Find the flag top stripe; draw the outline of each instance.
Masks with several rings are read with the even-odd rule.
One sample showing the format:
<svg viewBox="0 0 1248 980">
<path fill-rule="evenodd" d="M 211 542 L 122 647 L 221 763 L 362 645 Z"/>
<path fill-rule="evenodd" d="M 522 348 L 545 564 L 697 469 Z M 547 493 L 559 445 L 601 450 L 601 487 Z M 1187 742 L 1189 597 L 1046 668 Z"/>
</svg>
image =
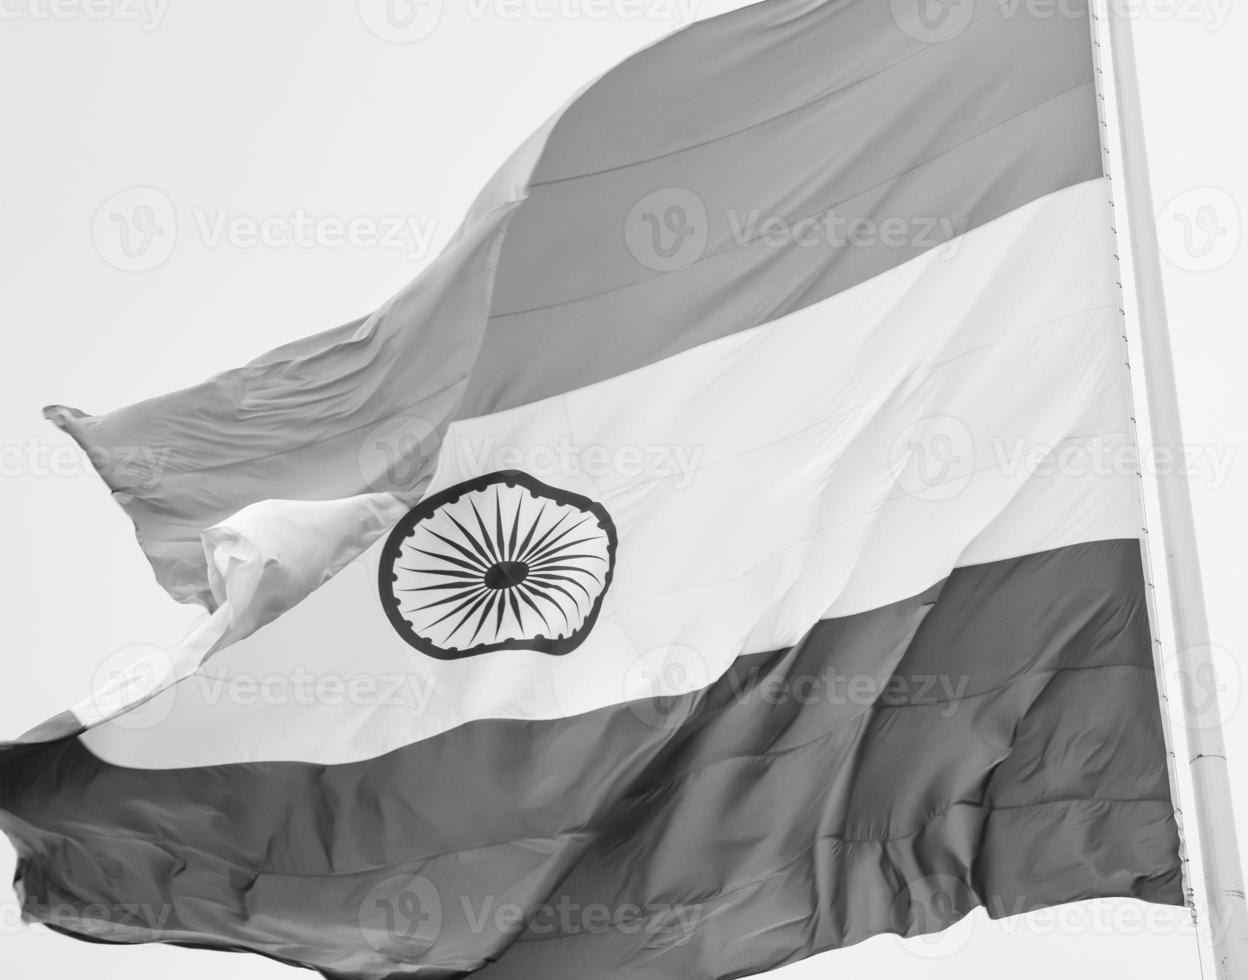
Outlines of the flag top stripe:
<svg viewBox="0 0 1248 980">
<path fill-rule="evenodd" d="M 588 87 L 517 152 L 484 192 L 448 252 L 385 306 L 361 320 L 284 347 L 193 388 L 99 417 L 58 409 L 52 414 L 89 452 L 137 528 L 159 579 L 177 598 L 216 607 L 199 535 L 243 508 L 264 499 L 328 500 L 381 491 L 414 503 L 426 487 L 446 425 L 579 388 L 800 310 L 912 259 L 927 249 L 1051 193 L 1102 174 L 1086 14 L 1076 7 L 1057 14 L 983 0 L 957 5 L 952 31 L 935 38 L 899 4 L 771 0 L 693 25 L 641 52 Z M 736 223 L 828 217 L 873 229 L 865 243 L 832 241 L 777 247 L 764 236 L 740 234 Z M 684 220 L 693 234 L 693 260 L 681 249 L 646 244 L 664 218 Z M 396 468 L 376 446 L 414 445 Z M 159 465 L 120 451 L 145 446 Z"/>
</svg>

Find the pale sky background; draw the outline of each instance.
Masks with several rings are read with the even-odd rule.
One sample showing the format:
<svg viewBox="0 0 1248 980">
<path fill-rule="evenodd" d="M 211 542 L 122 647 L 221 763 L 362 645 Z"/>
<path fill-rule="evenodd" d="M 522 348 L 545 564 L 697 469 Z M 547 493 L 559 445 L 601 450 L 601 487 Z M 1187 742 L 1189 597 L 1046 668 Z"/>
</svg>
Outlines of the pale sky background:
<svg viewBox="0 0 1248 980">
<path fill-rule="evenodd" d="M 634 50 L 697 17 L 746 5 L 737 0 L 458 0 L 434 23 L 420 10 L 405 39 L 386 27 L 385 0 L 0 0 L 0 133 L 0 299 L 4 344 L 0 382 L 0 509 L 5 681 L 0 686 L 0 737 L 13 737 L 85 695 L 103 660 L 128 647 L 176 642 L 193 615 L 157 589 L 125 518 L 81 457 L 39 412 L 56 401 L 97 413 L 193 383 L 297 336 L 346 321 L 376 307 L 437 253 L 476 192 L 502 159 L 578 87 Z M 1241 827 L 1248 828 L 1248 709 L 1239 698 L 1248 639 L 1244 545 L 1248 535 L 1248 415 L 1244 392 L 1246 249 L 1240 246 L 1240 212 L 1248 198 L 1248 143 L 1242 118 L 1248 87 L 1248 17 L 1231 15 L 1229 0 L 1141 0 L 1133 5 L 1187 441 L 1198 452 L 1194 489 L 1214 639 L 1226 652 L 1223 697 Z M 781 978 L 856 977 L 1198 977 L 1197 945 L 1184 912 L 1112 901 L 992 923 L 980 914 L 936 942 L 881 938 L 780 971 Z M 292 970 L 258 958 L 156 947 L 112 948 L 79 943 L 21 925 L 9 887 L 0 883 L 0 976 L 16 978 L 88 976 L 95 980 L 294 978 Z M 304 217 L 331 236 L 335 219 L 388 233 L 397 217 L 411 220 L 404 243 L 249 241 L 246 224 L 272 217 L 279 232 Z M 138 186 L 153 209 L 155 243 L 138 257 L 127 256 L 110 221 L 119 193 Z M 0 881 L 10 881 L 14 855 L 0 844 Z"/>
</svg>

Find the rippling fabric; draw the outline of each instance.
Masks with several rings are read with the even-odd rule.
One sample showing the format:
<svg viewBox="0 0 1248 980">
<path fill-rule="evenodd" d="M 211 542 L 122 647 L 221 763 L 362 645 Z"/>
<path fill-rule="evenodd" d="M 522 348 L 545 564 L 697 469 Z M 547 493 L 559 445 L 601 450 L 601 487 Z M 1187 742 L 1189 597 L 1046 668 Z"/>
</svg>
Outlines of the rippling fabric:
<svg viewBox="0 0 1248 980">
<path fill-rule="evenodd" d="M 873 612 L 821 622 L 794 648 L 742 658 L 716 683 L 681 697 L 635 701 L 560 720 L 476 722 L 364 762 L 334 766 L 267 762 L 148 772 L 109 766 L 75 738 L 0 754 L 0 823 L 18 841 L 24 913 L 78 935 L 115 942 L 163 941 L 252 950 L 347 978 L 461 974 L 483 968 L 482 977 L 718 978 L 748 974 L 888 931 L 910 936 L 943 928 L 978 904 L 995 917 L 1096 896 L 1126 896 L 1178 905 L 1183 895 L 1137 540 L 1078 545 L 1025 558 L 964 568 L 923 594 Z M 530 929 L 501 928 L 500 907 L 531 916 Z"/>
<path fill-rule="evenodd" d="M 99 416 L 56 407 L 49 415 L 86 449 L 131 519 L 159 581 L 177 600 L 215 607 L 200 539 L 202 532 L 259 499 L 325 500 L 386 491 L 410 502 L 423 492 L 447 424 L 573 390 L 817 303 L 1053 191 L 1103 175 L 1087 19 L 976 0 L 962 29 L 935 44 L 886 3 L 843 0 L 770 0 L 683 29 L 604 74 L 519 150 L 485 190 L 448 252 L 381 309 L 358 321 L 281 348 L 200 385 Z M 692 235 L 693 252 L 670 268 L 658 254 L 676 243 L 650 239 L 675 204 Z M 763 219 L 792 225 L 815 219 L 833 223 L 815 242 L 774 242 L 757 229 Z M 849 229 L 866 227 L 868 240 L 845 245 Z M 879 231 L 900 220 L 904 226 L 897 242 Z"/>
<path fill-rule="evenodd" d="M 429 977 L 727 980 L 879 935 L 937 932 L 979 905 L 995 917 L 1097 896 L 1181 904 L 1184 887 L 1149 630 L 1134 449 L 1108 180 L 1103 177 L 1088 18 L 975 0 L 932 21 L 875 0 L 768 0 L 675 33 L 592 83 L 512 156 L 482 193 L 446 254 L 374 315 L 281 348 L 191 389 L 96 417 L 58 406 L 48 414 L 93 454 L 167 590 L 212 612 L 171 654 L 120 672 L 87 700 L 0 750 L 0 825 L 16 843 L 23 914 L 79 939 L 252 951 L 341 980 Z"/>
</svg>

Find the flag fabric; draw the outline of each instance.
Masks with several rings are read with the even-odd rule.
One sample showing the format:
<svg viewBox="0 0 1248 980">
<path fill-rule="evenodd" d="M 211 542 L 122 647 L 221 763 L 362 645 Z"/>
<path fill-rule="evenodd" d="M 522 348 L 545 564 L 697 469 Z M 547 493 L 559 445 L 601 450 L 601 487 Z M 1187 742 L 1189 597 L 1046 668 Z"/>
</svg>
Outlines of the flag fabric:
<svg viewBox="0 0 1248 980">
<path fill-rule="evenodd" d="M 0 751 L 0 823 L 19 848 L 18 886 L 26 916 L 83 939 L 252 951 L 340 979 L 415 976 L 721 978 L 747 975 L 883 933 L 930 934 L 982 905 L 994 917 L 1102 895 L 1181 905 L 1184 894 L 1149 622 L 1110 193 L 1103 166 L 1089 17 L 977 0 L 946 21 L 863 0 L 769 0 L 676 32 L 591 84 L 504 165 L 443 257 L 382 310 L 195 387 L 98 418 L 54 408 L 52 417 L 102 460 L 120 446 L 168 447 L 104 471 L 166 589 L 213 612 L 182 646 Z"/>
</svg>

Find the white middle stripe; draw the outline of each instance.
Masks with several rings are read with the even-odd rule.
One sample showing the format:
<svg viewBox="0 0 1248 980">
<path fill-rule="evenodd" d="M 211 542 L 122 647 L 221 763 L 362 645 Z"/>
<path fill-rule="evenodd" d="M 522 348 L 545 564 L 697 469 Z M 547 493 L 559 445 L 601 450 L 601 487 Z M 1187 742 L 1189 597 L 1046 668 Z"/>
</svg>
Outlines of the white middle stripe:
<svg viewBox="0 0 1248 980">
<path fill-rule="evenodd" d="M 960 566 L 1095 540 L 1137 536 L 1140 522 L 1133 468 L 1111 464 L 1128 444 L 1127 393 L 1106 182 L 1096 180 L 1051 195 L 844 293 L 779 321 L 713 342 L 637 371 L 537 403 L 451 426 L 430 494 L 498 469 L 523 468 L 545 483 L 602 503 L 620 535 L 615 579 L 589 638 L 566 657 L 508 649 L 442 662 L 411 649 L 392 629 L 380 607 L 375 581 L 381 542 L 297 608 L 218 656 L 163 697 L 176 701 L 158 726 L 137 732 L 109 724 L 87 734 L 87 745 L 111 762 L 142 768 L 266 760 L 340 763 L 369 758 L 478 718 L 557 718 L 640 697 L 680 693 L 707 685 L 742 654 L 791 646 L 820 618 L 866 611 L 919 593 Z M 295 676 L 381 679 L 386 695 L 238 699 L 238 681 Z M 1070 464 L 1033 473 L 1037 449 L 1062 449 L 1064 459 L 1110 458 L 1111 467 Z"/>
</svg>

